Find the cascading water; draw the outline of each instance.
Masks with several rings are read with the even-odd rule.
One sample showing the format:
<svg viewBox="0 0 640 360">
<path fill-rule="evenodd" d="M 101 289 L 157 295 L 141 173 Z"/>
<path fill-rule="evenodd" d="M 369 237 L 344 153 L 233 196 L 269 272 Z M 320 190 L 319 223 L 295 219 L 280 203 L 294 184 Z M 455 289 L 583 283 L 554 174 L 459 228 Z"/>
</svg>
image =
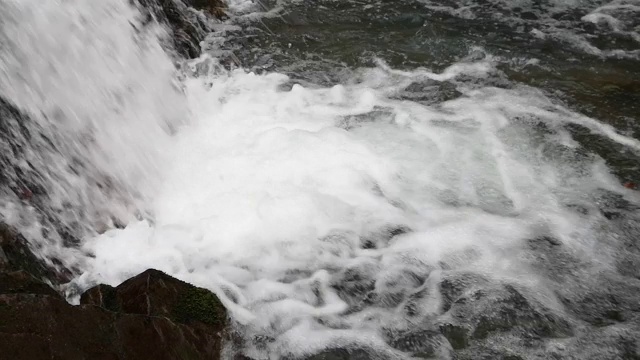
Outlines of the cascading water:
<svg viewBox="0 0 640 360">
<path fill-rule="evenodd" d="M 132 24 L 138 24 L 139 13 L 122 1 L 109 1 L 93 4 L 74 1 L 54 1 L 44 4 L 38 1 L 3 1 L 0 17 L 2 47 L 0 51 L 2 81 L 0 95 L 30 116 L 30 121 L 22 122 L 30 148 L 24 149 L 22 161 L 6 172 L 38 172 L 34 177 L 46 194 L 43 206 L 65 227 L 74 228 L 75 236 L 85 236 L 111 223 L 112 219 L 127 223 L 136 212 L 145 208 L 137 201 L 152 193 L 163 151 L 169 145 L 171 129 L 185 122 L 189 117 L 185 99 L 178 89 L 172 63 L 159 45 L 160 30 L 149 26 L 139 32 Z M 24 226 L 33 221 L 32 211 L 10 196 L 1 213 L 9 223 Z M 45 253 L 55 256 L 64 241 L 53 231 L 49 238 L 58 242 L 42 248 Z M 69 267 L 78 260 L 61 257 Z M 32 236 L 39 237 L 37 225 Z"/>
<path fill-rule="evenodd" d="M 178 72 L 160 46 L 161 29 L 139 24 L 137 12 L 125 1 L 1 1 L 0 95 L 31 117 L 30 130 L 44 137 L 30 146 L 21 167 L 38 169 L 43 186 L 47 187 L 45 211 L 68 227 L 76 226 L 79 245 L 45 242 L 32 206 L 7 191 L 0 212 L 5 222 L 30 228 L 30 242 L 41 245 L 43 256 L 54 257 L 77 273 L 69 288 L 85 289 L 99 282 L 114 285 L 150 267 L 215 291 L 227 306 L 244 341 L 242 351 L 252 358 L 304 357 L 327 348 L 365 348 L 369 357 L 407 358 L 417 353 L 403 334 L 465 324 L 477 315 L 453 304 L 442 289 L 447 281 L 464 275 L 499 295 L 514 288 L 550 324 L 542 338 L 555 338 L 528 352 L 540 358 L 550 351 L 563 356 L 592 325 L 565 307 L 588 289 L 625 281 L 636 289 L 633 276 L 620 275 L 621 252 L 638 233 L 633 210 L 640 202 L 636 191 L 623 187 L 603 159 L 578 141 L 575 128 L 583 129 L 631 154 L 640 153 L 640 141 L 607 124 L 573 111 L 536 88 L 513 82 L 504 85 L 503 59 L 472 48 L 471 56 L 451 62 L 440 71 L 417 68 L 398 70 L 379 58 L 374 65 L 331 74 L 336 81 L 295 80 L 296 68 L 302 74 L 311 60 L 288 66 L 286 73 L 226 70 L 215 56 L 229 29 L 223 27 L 206 42 L 211 54 L 184 64 Z M 450 359 L 457 344 L 441 335 L 430 337 L 433 356 Z M 481 297 L 467 288 L 470 309 L 483 309 Z M 596 15 L 610 8 L 596 8 L 585 21 L 599 21 Z M 622 220 L 612 223 L 608 212 L 613 206 Z M 245 12 L 249 5 L 237 3 L 231 8 Z M 111 217 L 127 227 L 114 229 Z M 525 346 L 515 340 L 511 346 L 516 350 Z"/>
</svg>

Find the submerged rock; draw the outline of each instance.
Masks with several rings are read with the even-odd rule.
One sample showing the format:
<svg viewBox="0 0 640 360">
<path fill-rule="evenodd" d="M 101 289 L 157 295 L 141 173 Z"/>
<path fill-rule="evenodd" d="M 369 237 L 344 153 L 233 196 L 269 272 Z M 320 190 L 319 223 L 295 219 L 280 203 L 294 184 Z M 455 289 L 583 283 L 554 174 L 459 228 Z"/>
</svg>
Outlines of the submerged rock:
<svg viewBox="0 0 640 360">
<path fill-rule="evenodd" d="M 546 342 L 551 339 L 565 339 L 574 336 L 574 326 L 566 315 L 560 311 L 549 308 L 538 301 L 524 289 L 510 284 L 503 283 L 472 273 L 453 273 L 445 275 L 439 285 L 439 290 L 442 297 L 442 309 L 444 313 L 438 322 L 439 330 L 459 358 L 477 359 L 479 354 L 492 354 L 488 358 L 517 358 L 525 353 L 517 353 L 512 350 L 506 351 L 514 346 L 521 351 L 529 351 L 533 349 L 543 349 Z"/>
<path fill-rule="evenodd" d="M 304 360 L 368 360 L 374 358 L 376 358 L 374 354 L 364 349 L 327 349 L 317 354 L 304 358 Z"/>
<path fill-rule="evenodd" d="M 0 352 L 3 358 L 20 360 L 53 358 L 68 359 L 219 359 L 227 331 L 227 313 L 219 300 L 213 293 L 178 280 L 156 270 L 149 270 L 115 287 L 100 285 L 88 291 L 82 298 L 83 305 L 75 306 L 69 304 L 51 288 L 24 271 L 5 272 L 0 274 L 0 336 Z"/>
</svg>

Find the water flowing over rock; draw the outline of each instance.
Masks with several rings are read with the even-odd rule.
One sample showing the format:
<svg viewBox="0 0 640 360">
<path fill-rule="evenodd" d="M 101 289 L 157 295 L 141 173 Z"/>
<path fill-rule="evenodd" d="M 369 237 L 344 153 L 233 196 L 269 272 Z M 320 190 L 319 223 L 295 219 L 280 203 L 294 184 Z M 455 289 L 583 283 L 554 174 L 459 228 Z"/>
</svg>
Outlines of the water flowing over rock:
<svg viewBox="0 0 640 360">
<path fill-rule="evenodd" d="M 157 21 L 168 26 L 175 51 L 181 56 L 188 58 L 196 58 L 200 55 L 201 51 L 200 43 L 211 30 L 209 26 L 207 17 L 197 10 L 204 10 L 205 13 L 218 18 L 222 18 L 226 16 L 223 9 L 226 7 L 223 1 L 219 0 L 185 0 L 184 2 L 180 0 L 137 0 L 143 13 L 154 18 Z"/>
<path fill-rule="evenodd" d="M 639 0 L 315 0 L 293 1 L 230 0 L 228 9 L 218 0 L 68 0 L 62 1 L 0 0 L 0 215 L 0 358 L 312 360 L 504 359 L 640 360 L 640 167 Z"/>
</svg>

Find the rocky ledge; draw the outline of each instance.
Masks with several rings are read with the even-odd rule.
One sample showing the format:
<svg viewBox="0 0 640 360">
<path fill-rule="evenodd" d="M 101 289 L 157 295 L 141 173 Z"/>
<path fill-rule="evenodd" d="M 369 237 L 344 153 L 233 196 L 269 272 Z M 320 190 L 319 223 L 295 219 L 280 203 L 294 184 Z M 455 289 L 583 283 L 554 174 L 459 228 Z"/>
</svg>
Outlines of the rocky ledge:
<svg viewBox="0 0 640 360">
<path fill-rule="evenodd" d="M 115 287 L 99 285 L 82 294 L 80 306 L 71 305 L 51 287 L 41 280 L 47 276 L 46 271 L 22 239 L 5 229 L 0 235 L 0 350 L 1 358 L 18 360 L 39 359 L 219 359 L 224 341 L 227 336 L 228 317 L 225 309 L 219 299 L 208 290 L 196 287 L 156 270 L 148 270 Z"/>
</svg>

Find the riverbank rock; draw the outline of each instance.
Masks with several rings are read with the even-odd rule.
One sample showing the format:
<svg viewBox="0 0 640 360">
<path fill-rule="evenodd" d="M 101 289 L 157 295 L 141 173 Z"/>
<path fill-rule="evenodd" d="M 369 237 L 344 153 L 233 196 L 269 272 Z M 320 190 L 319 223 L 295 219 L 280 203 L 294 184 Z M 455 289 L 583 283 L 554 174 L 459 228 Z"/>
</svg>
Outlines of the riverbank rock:
<svg viewBox="0 0 640 360">
<path fill-rule="evenodd" d="M 0 355 L 8 359 L 219 359 L 226 333 L 228 321 L 226 311 L 218 299 L 213 293 L 178 280 L 156 270 L 149 270 L 115 287 L 100 285 L 90 290 L 82 296 L 82 304 L 78 306 L 70 305 L 52 289 L 27 272 L 19 271 L 0 272 Z"/>
</svg>

